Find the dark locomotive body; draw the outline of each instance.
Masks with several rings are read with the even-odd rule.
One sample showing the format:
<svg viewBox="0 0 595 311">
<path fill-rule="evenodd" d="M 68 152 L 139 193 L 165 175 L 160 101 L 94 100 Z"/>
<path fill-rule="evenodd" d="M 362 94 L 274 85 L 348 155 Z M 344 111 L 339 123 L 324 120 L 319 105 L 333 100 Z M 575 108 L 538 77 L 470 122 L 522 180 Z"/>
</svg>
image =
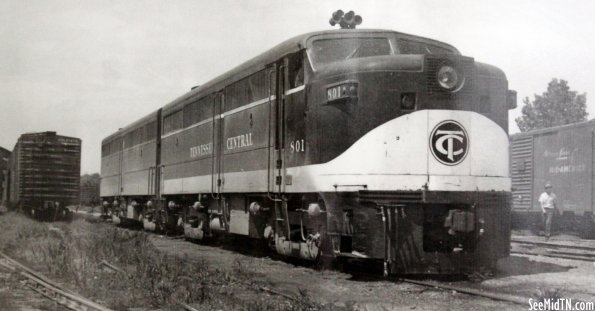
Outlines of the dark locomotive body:
<svg viewBox="0 0 595 311">
<path fill-rule="evenodd" d="M 595 121 L 590 121 L 515 134 L 510 137 L 512 190 L 513 196 L 513 218 L 515 226 L 532 228 L 538 230 L 542 229 L 541 208 L 537 200 L 544 189 L 546 183 L 551 183 L 558 200 L 556 218 L 554 223 L 560 230 L 579 232 L 583 237 L 592 238 L 595 234 L 595 171 L 593 170 L 595 145 Z"/>
<path fill-rule="evenodd" d="M 79 204 L 81 139 L 58 135 L 54 132 L 42 132 L 40 133 L 30 133 L 21 135 L 14 148 L 9 161 L 9 180 L 5 198 L 9 208 L 21 210 L 35 218 L 47 220 L 65 219 L 70 217 L 70 213 L 66 206 Z"/>
<path fill-rule="evenodd" d="M 509 255 L 510 180 L 508 172 L 507 112 L 510 104 L 506 78 L 500 70 L 462 56 L 453 46 L 427 39 L 383 30 L 342 30 L 307 34 L 291 39 L 192 91 L 148 116 L 104 139 L 103 144 L 101 193 L 105 207 L 113 210 L 114 221 L 140 222 L 148 229 L 183 230 L 187 237 L 199 239 L 218 233 L 241 235 L 265 241 L 280 254 L 314 260 L 344 258 L 385 261 L 385 273 L 458 273 L 484 266 L 492 267 L 497 259 Z M 436 78 L 445 71 L 459 79 L 451 90 L 442 88 Z"/>
</svg>

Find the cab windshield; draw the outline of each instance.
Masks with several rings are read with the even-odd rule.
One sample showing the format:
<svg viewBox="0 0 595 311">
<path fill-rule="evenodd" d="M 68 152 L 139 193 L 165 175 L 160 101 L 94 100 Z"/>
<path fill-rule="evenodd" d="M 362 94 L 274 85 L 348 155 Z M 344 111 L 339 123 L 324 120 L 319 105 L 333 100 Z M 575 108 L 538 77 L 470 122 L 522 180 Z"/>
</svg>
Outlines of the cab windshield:
<svg viewBox="0 0 595 311">
<path fill-rule="evenodd" d="M 368 38 L 351 38 L 329 39 L 323 39 L 314 41 L 310 49 L 310 54 L 313 65 L 315 67 L 335 62 L 344 60 L 374 56 L 388 55 L 392 54 L 392 50 L 388 38 Z"/>
<path fill-rule="evenodd" d="M 397 43 L 400 54 L 456 54 L 457 52 L 452 48 L 446 46 L 442 46 L 422 41 L 418 41 L 403 39 L 398 39 Z"/>
</svg>

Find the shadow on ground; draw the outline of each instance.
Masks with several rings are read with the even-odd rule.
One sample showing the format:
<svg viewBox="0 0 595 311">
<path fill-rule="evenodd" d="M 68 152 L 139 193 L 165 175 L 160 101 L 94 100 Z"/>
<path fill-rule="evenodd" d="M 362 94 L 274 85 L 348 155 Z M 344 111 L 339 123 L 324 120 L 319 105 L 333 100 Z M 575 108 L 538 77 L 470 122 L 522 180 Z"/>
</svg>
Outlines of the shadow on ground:
<svg viewBox="0 0 595 311">
<path fill-rule="evenodd" d="M 495 276 L 497 278 L 519 275 L 527 275 L 545 273 L 549 273 L 566 272 L 571 269 L 576 267 L 574 266 L 562 265 L 550 263 L 534 261 L 526 257 L 511 255 L 510 257 L 502 259 L 498 263 L 498 270 Z"/>
</svg>

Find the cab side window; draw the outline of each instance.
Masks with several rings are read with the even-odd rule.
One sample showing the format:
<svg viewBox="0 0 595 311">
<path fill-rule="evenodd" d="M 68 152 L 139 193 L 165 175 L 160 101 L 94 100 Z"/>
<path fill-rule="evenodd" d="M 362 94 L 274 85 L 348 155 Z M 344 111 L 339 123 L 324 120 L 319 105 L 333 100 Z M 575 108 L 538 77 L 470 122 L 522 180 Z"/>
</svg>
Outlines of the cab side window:
<svg viewBox="0 0 595 311">
<path fill-rule="evenodd" d="M 304 84 L 304 52 L 298 52 L 288 57 L 288 76 L 289 88 L 295 88 L 300 86 Z"/>
</svg>

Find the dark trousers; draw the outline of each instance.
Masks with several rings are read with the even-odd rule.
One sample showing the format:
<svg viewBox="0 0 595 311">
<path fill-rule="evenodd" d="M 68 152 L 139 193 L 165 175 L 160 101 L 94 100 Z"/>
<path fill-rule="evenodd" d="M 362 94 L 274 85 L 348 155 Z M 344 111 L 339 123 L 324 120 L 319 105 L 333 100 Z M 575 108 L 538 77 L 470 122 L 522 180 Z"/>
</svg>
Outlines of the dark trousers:
<svg viewBox="0 0 595 311">
<path fill-rule="evenodd" d="M 543 222 L 545 234 L 546 237 L 550 237 L 551 233 L 552 219 L 553 219 L 554 209 L 552 208 L 545 208 L 545 212 L 542 215 Z"/>
</svg>

